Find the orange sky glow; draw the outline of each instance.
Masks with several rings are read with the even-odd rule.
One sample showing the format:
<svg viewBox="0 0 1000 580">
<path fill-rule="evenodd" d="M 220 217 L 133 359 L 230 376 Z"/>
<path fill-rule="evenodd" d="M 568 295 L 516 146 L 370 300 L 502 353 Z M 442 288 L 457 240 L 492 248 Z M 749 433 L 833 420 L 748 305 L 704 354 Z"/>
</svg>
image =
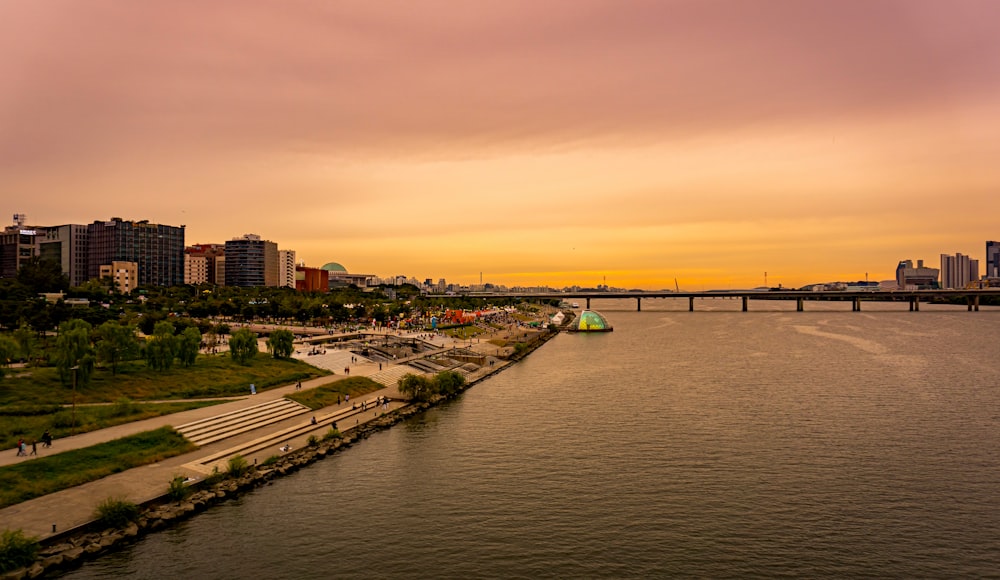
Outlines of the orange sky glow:
<svg viewBox="0 0 1000 580">
<path fill-rule="evenodd" d="M 922 259 L 937 268 L 940 254 L 960 252 L 983 260 L 985 241 L 1000 237 L 1000 3 L 989 0 L 518 0 L 494 3 L 447 0 L 383 1 L 64 1 L 0 3 L 0 191 L 8 214 L 26 213 L 30 224 L 87 223 L 112 216 L 186 226 L 187 243 L 221 242 L 250 232 L 272 240 L 313 267 L 337 260 L 353 272 L 440 279 L 467 284 L 483 280 L 506 285 L 608 285 L 631 288 L 733 289 L 769 284 L 796 287 L 815 282 L 891 279 L 899 259 Z"/>
</svg>

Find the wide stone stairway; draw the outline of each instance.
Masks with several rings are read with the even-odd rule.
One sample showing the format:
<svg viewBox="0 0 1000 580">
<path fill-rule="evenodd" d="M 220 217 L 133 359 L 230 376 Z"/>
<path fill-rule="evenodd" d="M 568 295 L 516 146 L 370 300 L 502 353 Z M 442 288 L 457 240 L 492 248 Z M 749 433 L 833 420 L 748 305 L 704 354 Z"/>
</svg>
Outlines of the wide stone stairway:
<svg viewBox="0 0 1000 580">
<path fill-rule="evenodd" d="M 288 399 L 283 398 L 178 426 L 176 430 L 197 445 L 202 446 L 234 436 L 290 418 L 310 412 L 310 408 Z"/>
</svg>

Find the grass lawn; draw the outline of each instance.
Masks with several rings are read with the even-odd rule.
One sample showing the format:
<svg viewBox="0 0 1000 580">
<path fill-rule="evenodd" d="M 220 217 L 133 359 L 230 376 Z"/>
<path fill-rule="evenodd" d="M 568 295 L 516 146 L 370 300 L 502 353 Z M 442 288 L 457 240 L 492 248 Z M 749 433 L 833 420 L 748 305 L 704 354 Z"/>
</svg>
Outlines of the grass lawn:
<svg viewBox="0 0 1000 580">
<path fill-rule="evenodd" d="M 0 449 L 14 448 L 19 438 L 23 438 L 28 442 L 39 439 L 47 429 L 55 440 L 70 435 L 74 432 L 72 409 L 57 405 L 29 408 L 18 406 L 0 408 Z M 76 411 L 76 422 L 75 433 L 82 433 L 126 423 L 217 404 L 225 401 L 191 401 L 171 403 L 137 403 L 124 399 L 110 405 L 88 406 L 77 406 Z"/>
<path fill-rule="evenodd" d="M 24 461 L 20 463 L 0 468 L 0 508 L 91 481 L 138 466 L 145 465 L 194 450 L 196 446 L 168 426 L 90 447 Z"/>
<path fill-rule="evenodd" d="M 144 361 L 130 361 L 120 365 L 116 376 L 108 369 L 95 369 L 89 385 L 77 389 L 77 403 L 113 402 L 123 398 L 138 400 L 185 399 L 249 394 L 249 384 L 254 383 L 259 391 L 270 387 L 284 385 L 329 374 L 329 372 L 296 360 L 278 360 L 262 354 L 245 366 L 235 363 L 227 356 L 199 356 L 194 365 L 187 368 L 176 366 L 167 371 L 155 371 L 147 367 Z M 73 400 L 72 387 L 61 384 L 56 368 L 33 367 L 12 372 L 0 380 L 0 407 L 11 405 L 45 405 L 68 404 Z"/>
<path fill-rule="evenodd" d="M 332 405 L 336 405 L 339 397 L 349 394 L 353 396 L 369 393 L 384 388 L 384 386 L 366 377 L 348 377 L 325 384 L 321 386 L 295 392 L 285 397 L 307 406 L 311 409 L 316 410 Z"/>
</svg>

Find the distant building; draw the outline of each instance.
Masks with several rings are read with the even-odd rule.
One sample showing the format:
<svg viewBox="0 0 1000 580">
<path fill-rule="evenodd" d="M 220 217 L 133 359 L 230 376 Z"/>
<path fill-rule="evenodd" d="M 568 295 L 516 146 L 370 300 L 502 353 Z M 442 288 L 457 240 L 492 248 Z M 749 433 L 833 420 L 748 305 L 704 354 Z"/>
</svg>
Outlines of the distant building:
<svg viewBox="0 0 1000 580">
<path fill-rule="evenodd" d="M 364 274 L 350 274 L 343 265 L 335 262 L 331 262 L 322 266 L 322 269 L 327 271 L 329 276 L 328 285 L 330 289 L 338 287 L 356 286 L 360 288 L 364 288 L 368 286 L 370 280 L 374 279 L 374 275 Z M 400 277 L 402 278 L 398 285 L 405 283 L 405 277 Z"/>
<path fill-rule="evenodd" d="M 0 278 L 15 278 L 21 266 L 35 256 L 37 229 L 24 225 L 25 218 L 24 214 L 14 214 L 14 225 L 6 227 L 0 235 Z"/>
<path fill-rule="evenodd" d="M 985 268 L 985 278 L 991 278 L 1000 279 L 1000 242 L 994 241 L 986 241 Z"/>
<path fill-rule="evenodd" d="M 71 286 L 80 286 L 89 279 L 88 272 L 89 241 L 88 226 L 83 224 L 67 224 L 65 225 L 46 227 L 39 230 L 36 240 L 39 257 L 44 260 L 49 260 L 59 263 Z"/>
<path fill-rule="evenodd" d="M 329 288 L 329 279 L 328 272 L 321 268 L 312 268 L 301 265 L 296 267 L 295 274 L 295 287 L 297 291 L 320 292 L 326 292 Z"/>
<path fill-rule="evenodd" d="M 962 289 L 972 282 L 977 282 L 979 278 L 978 265 L 978 260 L 972 260 L 967 256 L 957 252 L 954 256 L 945 254 L 941 254 L 941 287 L 947 289 Z"/>
<path fill-rule="evenodd" d="M 123 294 L 128 294 L 138 286 L 138 265 L 134 262 L 127 262 L 115 261 L 108 265 L 101 265 L 99 271 L 101 279 L 110 278 L 117 290 Z"/>
<path fill-rule="evenodd" d="M 220 276 L 218 263 L 224 260 L 225 249 L 224 244 L 196 244 L 185 248 L 185 265 L 184 276 L 185 284 L 211 284 L 220 285 L 224 282 L 224 278 Z"/>
<path fill-rule="evenodd" d="M 138 269 L 138 285 L 174 286 L 184 284 L 184 225 L 180 227 L 151 223 L 147 220 L 129 221 L 115 217 L 108 221 L 96 221 L 88 225 L 88 279 L 100 278 L 100 268 L 118 262 L 135 262 Z"/>
<path fill-rule="evenodd" d="M 296 288 L 296 275 L 295 250 L 279 250 L 279 281 L 277 285 L 292 288 Z"/>
<path fill-rule="evenodd" d="M 267 240 L 263 240 L 256 234 L 247 234 L 239 238 L 225 242 L 225 285 L 240 287 L 275 287 L 279 285 L 279 265 L 277 244 Z"/>
<path fill-rule="evenodd" d="M 896 269 L 896 282 L 899 290 L 929 289 L 934 289 L 938 288 L 938 278 L 939 272 L 937 269 L 924 267 L 923 260 L 918 260 L 915 268 L 911 260 L 904 260 L 899 262 Z"/>
</svg>

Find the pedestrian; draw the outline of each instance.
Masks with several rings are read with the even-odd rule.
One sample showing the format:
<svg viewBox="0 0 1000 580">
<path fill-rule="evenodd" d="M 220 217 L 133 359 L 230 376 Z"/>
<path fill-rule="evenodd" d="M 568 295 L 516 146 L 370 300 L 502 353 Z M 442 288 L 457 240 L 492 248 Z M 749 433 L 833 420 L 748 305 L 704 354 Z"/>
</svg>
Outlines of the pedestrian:
<svg viewBox="0 0 1000 580">
<path fill-rule="evenodd" d="M 30 455 L 37 456 L 37 440 L 33 440 L 32 443 L 32 450 L 30 454 Z"/>
<path fill-rule="evenodd" d="M 350 398 L 349 392 L 348 394 L 345 394 L 345 402 L 348 402 Z"/>
<path fill-rule="evenodd" d="M 25 447 L 23 439 L 19 439 L 17 443 L 17 456 L 24 456 L 26 455 L 25 451 Z"/>
<path fill-rule="evenodd" d="M 256 395 L 256 391 L 255 384 L 251 383 L 250 386 L 250 394 L 252 395 Z"/>
<path fill-rule="evenodd" d="M 302 381 L 298 381 L 296 385 L 296 390 L 301 390 L 302 385 L 301 382 Z"/>
<path fill-rule="evenodd" d="M 316 417 L 314 415 L 311 420 L 311 424 L 314 425 L 318 424 L 317 423 Z"/>
<path fill-rule="evenodd" d="M 52 436 L 47 429 L 46 431 L 44 431 L 42 436 L 43 446 L 46 447 L 51 447 L 52 440 Z"/>
</svg>

